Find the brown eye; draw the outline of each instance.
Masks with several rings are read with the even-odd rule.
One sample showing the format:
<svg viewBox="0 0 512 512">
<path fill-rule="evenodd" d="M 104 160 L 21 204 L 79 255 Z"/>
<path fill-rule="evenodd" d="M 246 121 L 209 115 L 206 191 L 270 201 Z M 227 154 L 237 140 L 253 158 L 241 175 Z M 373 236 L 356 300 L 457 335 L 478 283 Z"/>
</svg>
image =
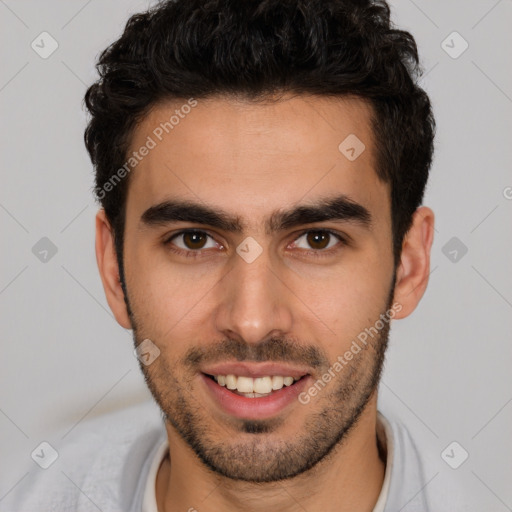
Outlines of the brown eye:
<svg viewBox="0 0 512 512">
<path fill-rule="evenodd" d="M 337 245 L 344 245 L 345 241 L 343 236 L 325 229 L 323 230 L 310 230 L 305 232 L 294 241 L 294 246 L 298 248 L 307 250 L 312 254 L 325 252 L 327 253 L 329 249 L 333 248 Z"/>
<path fill-rule="evenodd" d="M 183 241 L 185 245 L 188 249 L 194 250 L 202 249 L 206 243 L 208 237 L 204 233 L 194 232 L 188 232 L 183 234 Z"/>
<path fill-rule="evenodd" d="M 328 246 L 331 236 L 329 233 L 322 231 L 310 231 L 307 235 L 307 241 L 311 248 L 319 250 L 324 249 Z"/>
<path fill-rule="evenodd" d="M 205 232 L 199 231 L 183 231 L 176 234 L 169 239 L 165 244 L 173 245 L 183 251 L 198 252 L 203 249 L 208 249 L 217 247 L 217 245 L 212 237 Z"/>
</svg>

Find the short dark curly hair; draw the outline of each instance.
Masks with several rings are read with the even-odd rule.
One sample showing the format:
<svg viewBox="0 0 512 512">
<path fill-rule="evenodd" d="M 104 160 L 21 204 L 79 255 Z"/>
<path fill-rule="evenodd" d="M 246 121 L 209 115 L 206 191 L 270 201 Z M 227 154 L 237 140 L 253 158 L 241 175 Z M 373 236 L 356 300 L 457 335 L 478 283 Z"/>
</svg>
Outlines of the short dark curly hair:
<svg viewBox="0 0 512 512">
<path fill-rule="evenodd" d="M 218 96 L 260 101 L 285 93 L 332 97 L 355 96 L 369 101 L 372 107 L 372 128 L 375 146 L 376 173 L 382 181 L 390 184 L 394 259 L 398 266 L 404 237 L 412 224 L 412 215 L 422 201 L 432 159 L 435 123 L 428 95 L 416 83 L 422 72 L 414 38 L 410 33 L 396 29 L 390 20 L 390 8 L 384 0 L 170 0 L 159 2 L 146 12 L 134 15 L 128 21 L 122 36 L 101 53 L 97 65 L 100 79 L 88 88 L 84 100 L 91 117 L 84 134 L 85 143 L 95 169 L 96 194 L 113 229 L 122 282 L 122 252 L 128 179 L 122 180 L 106 194 L 104 186 L 125 162 L 134 127 L 156 103 L 170 99 L 204 98 Z"/>
</svg>

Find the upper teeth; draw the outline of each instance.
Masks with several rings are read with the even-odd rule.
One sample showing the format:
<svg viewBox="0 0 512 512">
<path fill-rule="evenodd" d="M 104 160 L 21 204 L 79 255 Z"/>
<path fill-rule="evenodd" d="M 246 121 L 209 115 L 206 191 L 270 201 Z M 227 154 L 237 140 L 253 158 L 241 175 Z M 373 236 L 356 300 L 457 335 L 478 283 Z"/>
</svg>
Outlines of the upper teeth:
<svg viewBox="0 0 512 512">
<path fill-rule="evenodd" d="M 285 386 L 290 386 L 296 379 L 290 376 L 285 377 L 281 376 L 267 376 L 254 378 L 230 374 L 228 375 L 221 375 L 213 376 L 220 386 L 225 386 L 231 390 L 237 390 L 243 393 L 257 393 L 262 394 L 269 393 L 273 390 L 278 390 Z"/>
</svg>

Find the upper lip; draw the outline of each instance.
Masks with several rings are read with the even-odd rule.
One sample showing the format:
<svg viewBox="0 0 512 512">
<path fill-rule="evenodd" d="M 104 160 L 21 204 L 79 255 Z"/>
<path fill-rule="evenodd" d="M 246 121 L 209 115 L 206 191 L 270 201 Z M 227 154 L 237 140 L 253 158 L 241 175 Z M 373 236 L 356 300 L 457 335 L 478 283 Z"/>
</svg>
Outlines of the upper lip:
<svg viewBox="0 0 512 512">
<path fill-rule="evenodd" d="M 203 373 L 214 376 L 219 375 L 226 375 L 230 374 L 240 376 L 255 378 L 267 376 L 290 376 L 297 379 L 310 373 L 306 367 L 292 366 L 280 363 L 267 362 L 263 363 L 226 362 L 212 365 L 201 369 Z"/>
</svg>

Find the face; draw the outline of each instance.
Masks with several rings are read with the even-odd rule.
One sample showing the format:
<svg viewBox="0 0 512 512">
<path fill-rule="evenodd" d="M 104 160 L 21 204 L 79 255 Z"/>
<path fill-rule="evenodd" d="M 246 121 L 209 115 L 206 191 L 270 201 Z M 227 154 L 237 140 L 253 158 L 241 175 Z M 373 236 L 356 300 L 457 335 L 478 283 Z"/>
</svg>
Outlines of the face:
<svg viewBox="0 0 512 512">
<path fill-rule="evenodd" d="M 130 175 L 126 209 L 124 267 L 131 323 L 137 345 L 148 338 L 161 354 L 149 365 L 140 364 L 152 393 L 165 414 L 171 433 L 187 443 L 208 468 L 235 480 L 274 481 L 303 473 L 325 457 L 343 438 L 373 396 L 381 367 L 389 328 L 389 311 L 392 307 L 394 276 L 389 185 L 379 180 L 375 171 L 374 144 L 370 126 L 370 107 L 360 99 L 331 99 L 300 96 L 273 103 L 255 104 L 219 98 L 199 101 L 192 109 L 183 109 L 184 101 L 158 105 L 135 129 L 130 152 L 155 142 Z M 265 395 L 269 384 L 282 385 L 282 377 L 295 377 L 294 383 L 266 396 L 245 397 L 232 390 L 233 378 L 223 387 L 223 374 L 260 377 L 255 391 Z M 167 132 L 160 127 L 179 110 L 181 119 Z M 348 147 L 339 145 L 353 133 L 366 148 L 361 152 L 352 135 Z M 236 381 L 243 390 L 256 382 L 246 378 Z"/>
</svg>

